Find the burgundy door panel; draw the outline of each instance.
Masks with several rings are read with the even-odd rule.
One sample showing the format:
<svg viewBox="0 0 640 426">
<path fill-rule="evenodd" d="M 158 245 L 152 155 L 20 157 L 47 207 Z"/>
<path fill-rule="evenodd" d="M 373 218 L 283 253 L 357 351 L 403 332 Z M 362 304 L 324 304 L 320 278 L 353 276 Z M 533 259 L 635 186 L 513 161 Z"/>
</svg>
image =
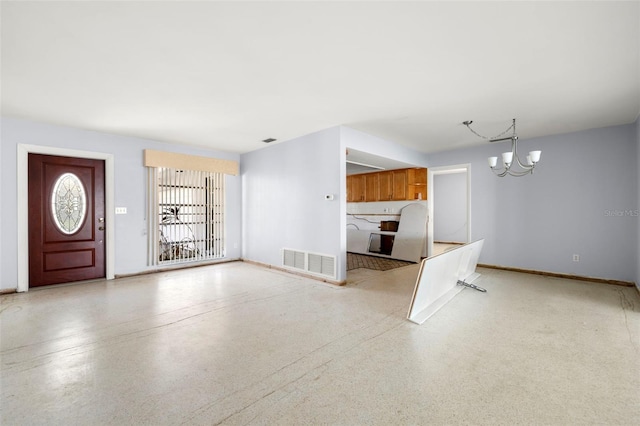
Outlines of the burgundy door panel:
<svg viewBox="0 0 640 426">
<path fill-rule="evenodd" d="M 34 154 L 29 154 L 29 275 L 30 287 L 99 278 L 105 277 L 105 227 L 104 161 Z M 52 203 L 55 188 L 57 196 Z"/>
</svg>

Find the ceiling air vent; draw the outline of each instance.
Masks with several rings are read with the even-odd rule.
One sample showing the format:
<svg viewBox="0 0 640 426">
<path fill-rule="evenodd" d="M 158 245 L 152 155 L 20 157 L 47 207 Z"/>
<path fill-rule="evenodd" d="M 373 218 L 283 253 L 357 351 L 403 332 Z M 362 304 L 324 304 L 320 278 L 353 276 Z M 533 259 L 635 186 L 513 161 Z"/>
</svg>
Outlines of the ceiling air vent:
<svg viewBox="0 0 640 426">
<path fill-rule="evenodd" d="M 268 138 L 261 141 L 265 143 L 270 143 L 276 141 L 276 139 L 274 138 Z"/>
</svg>

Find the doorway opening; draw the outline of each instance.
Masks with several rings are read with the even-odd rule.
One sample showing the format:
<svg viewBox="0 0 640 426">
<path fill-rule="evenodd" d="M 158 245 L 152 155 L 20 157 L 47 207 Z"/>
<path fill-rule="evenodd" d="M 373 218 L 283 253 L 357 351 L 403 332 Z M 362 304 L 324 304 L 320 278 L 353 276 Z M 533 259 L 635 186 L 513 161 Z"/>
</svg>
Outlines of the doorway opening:
<svg viewBox="0 0 640 426">
<path fill-rule="evenodd" d="M 346 237 L 346 257 L 348 282 L 356 275 L 392 269 L 417 263 L 426 256 L 427 210 L 427 169 L 418 165 L 407 163 L 348 148 L 346 158 L 346 209 L 345 213 Z"/>
<path fill-rule="evenodd" d="M 428 257 L 434 256 L 459 245 L 471 242 L 470 164 L 464 164 L 440 167 L 433 167 L 428 169 L 428 204 L 430 213 L 428 222 L 427 243 Z"/>
</svg>

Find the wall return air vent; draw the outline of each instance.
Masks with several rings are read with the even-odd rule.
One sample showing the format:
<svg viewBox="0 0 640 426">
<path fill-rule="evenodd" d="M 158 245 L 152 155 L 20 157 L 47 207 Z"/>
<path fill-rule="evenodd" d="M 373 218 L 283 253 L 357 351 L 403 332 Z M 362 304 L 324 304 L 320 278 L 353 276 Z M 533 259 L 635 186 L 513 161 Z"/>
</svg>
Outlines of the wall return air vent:
<svg viewBox="0 0 640 426">
<path fill-rule="evenodd" d="M 282 263 L 284 267 L 298 271 L 333 279 L 336 280 L 336 257 L 290 249 L 286 248 L 282 250 Z"/>
</svg>

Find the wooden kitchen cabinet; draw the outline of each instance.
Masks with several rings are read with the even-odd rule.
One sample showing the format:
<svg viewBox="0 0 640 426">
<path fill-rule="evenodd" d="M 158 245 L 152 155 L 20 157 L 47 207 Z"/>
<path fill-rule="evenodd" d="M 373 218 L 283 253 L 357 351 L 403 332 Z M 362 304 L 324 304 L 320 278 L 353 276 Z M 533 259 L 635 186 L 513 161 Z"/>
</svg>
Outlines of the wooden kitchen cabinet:
<svg viewBox="0 0 640 426">
<path fill-rule="evenodd" d="M 405 200 L 407 192 L 407 173 L 405 169 L 400 170 L 396 170 L 374 173 L 378 175 L 379 189 L 379 196 L 378 201 L 382 201 Z"/>
<path fill-rule="evenodd" d="M 364 175 L 364 201 L 369 202 L 379 201 L 379 178 L 378 173 L 369 173 Z"/>
<path fill-rule="evenodd" d="M 408 182 L 407 189 L 408 187 L 407 199 L 416 200 L 427 200 L 427 169 L 423 168 L 414 168 L 407 170 Z"/>
<path fill-rule="evenodd" d="M 392 173 L 389 171 L 382 172 L 376 173 L 378 176 L 379 189 L 378 193 L 379 193 L 378 201 L 382 201 L 391 200 L 393 196 L 393 180 Z"/>
<path fill-rule="evenodd" d="M 424 185 L 426 186 L 427 180 L 427 168 L 413 168 L 411 169 L 407 169 L 408 176 L 408 180 L 409 184 Z"/>
<path fill-rule="evenodd" d="M 361 202 L 365 201 L 365 180 L 364 175 L 360 174 L 361 175 L 353 175 L 347 176 L 347 202 Z"/>
<path fill-rule="evenodd" d="M 407 199 L 407 170 L 391 170 L 392 178 L 392 183 L 393 191 L 391 200 L 403 200 Z"/>
<path fill-rule="evenodd" d="M 426 200 L 427 195 L 426 191 L 427 169 L 423 168 L 411 168 L 353 175 L 347 176 L 347 202 L 356 202 L 390 201 L 407 200 L 415 200 L 419 199 Z"/>
</svg>

